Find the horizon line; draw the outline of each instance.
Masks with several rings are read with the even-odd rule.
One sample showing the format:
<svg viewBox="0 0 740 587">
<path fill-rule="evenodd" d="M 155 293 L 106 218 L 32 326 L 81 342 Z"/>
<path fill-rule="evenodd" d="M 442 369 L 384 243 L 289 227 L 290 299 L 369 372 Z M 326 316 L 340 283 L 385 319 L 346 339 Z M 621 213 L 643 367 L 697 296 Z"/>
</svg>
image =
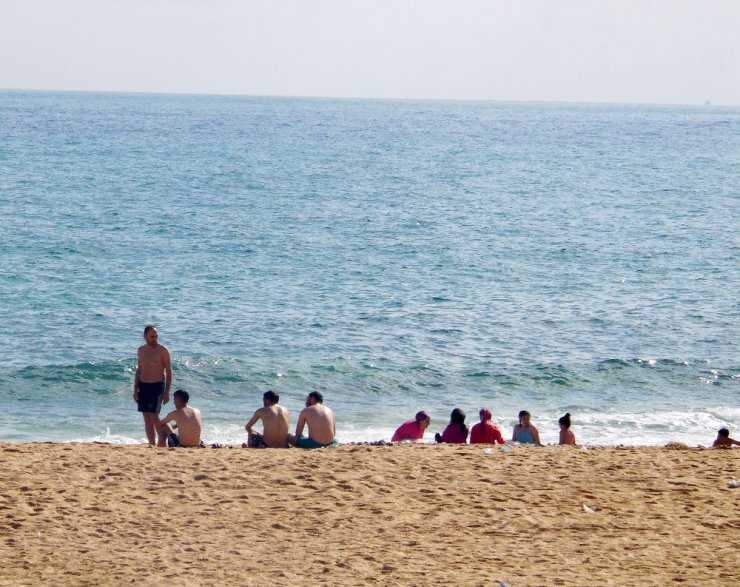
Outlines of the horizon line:
<svg viewBox="0 0 740 587">
<path fill-rule="evenodd" d="M 183 92 L 140 90 L 100 90 L 78 89 L 38 88 L 11 88 L 1 87 L 0 92 L 72 93 L 87 94 L 114 94 L 137 95 L 169 96 L 253 98 L 327 100 L 385 101 L 390 102 L 456 102 L 489 103 L 560 104 L 587 105 L 636 106 L 654 106 L 669 107 L 673 106 L 739 108 L 740 104 L 719 104 L 706 99 L 703 103 L 667 102 L 630 102 L 575 100 L 511 99 L 481 98 L 460 98 L 378 97 L 356 96 L 336 96 L 281 94 L 254 94 L 203 92 Z"/>
</svg>

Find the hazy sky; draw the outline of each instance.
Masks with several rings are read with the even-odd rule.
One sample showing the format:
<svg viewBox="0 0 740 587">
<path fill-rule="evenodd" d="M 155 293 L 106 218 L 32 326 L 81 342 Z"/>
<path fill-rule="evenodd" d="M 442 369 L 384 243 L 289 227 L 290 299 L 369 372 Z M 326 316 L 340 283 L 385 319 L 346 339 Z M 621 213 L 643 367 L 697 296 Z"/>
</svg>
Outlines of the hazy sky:
<svg viewBox="0 0 740 587">
<path fill-rule="evenodd" d="M 174 0 L 0 0 L 0 89 L 53 89 L 270 95 L 669 103 L 740 105 L 740 0 Z"/>
</svg>

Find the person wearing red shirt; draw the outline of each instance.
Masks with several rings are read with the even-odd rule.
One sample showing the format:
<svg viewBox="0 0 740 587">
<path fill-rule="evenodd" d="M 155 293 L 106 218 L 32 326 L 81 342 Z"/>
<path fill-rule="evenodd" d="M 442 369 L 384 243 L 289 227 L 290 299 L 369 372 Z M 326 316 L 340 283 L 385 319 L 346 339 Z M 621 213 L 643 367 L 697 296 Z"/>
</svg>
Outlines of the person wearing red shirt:
<svg viewBox="0 0 740 587">
<path fill-rule="evenodd" d="M 479 411 L 480 422 L 474 425 L 471 431 L 470 440 L 470 444 L 506 444 L 499 428 L 491 423 L 492 415 L 490 411 L 484 407 Z"/>
<path fill-rule="evenodd" d="M 391 440 L 392 442 L 407 441 L 417 441 L 423 439 L 424 432 L 429 425 L 431 420 L 427 413 L 423 411 L 416 413 L 415 420 L 403 423 L 395 432 Z"/>
<path fill-rule="evenodd" d="M 450 423 L 445 429 L 442 434 L 435 434 L 435 440 L 439 443 L 466 444 L 469 431 L 465 423 L 465 414 L 460 408 L 456 408 L 451 412 Z"/>
</svg>

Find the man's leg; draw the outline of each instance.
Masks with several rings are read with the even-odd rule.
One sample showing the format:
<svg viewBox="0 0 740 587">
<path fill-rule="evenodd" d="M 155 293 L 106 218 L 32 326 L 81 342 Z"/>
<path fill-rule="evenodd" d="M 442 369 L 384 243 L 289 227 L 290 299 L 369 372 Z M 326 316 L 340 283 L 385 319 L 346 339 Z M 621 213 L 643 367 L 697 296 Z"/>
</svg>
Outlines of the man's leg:
<svg viewBox="0 0 740 587">
<path fill-rule="evenodd" d="M 157 446 L 167 446 L 167 435 L 166 433 L 159 424 L 159 415 L 152 412 L 143 412 L 144 416 L 144 430 L 146 430 L 146 437 L 150 444 L 157 444 Z"/>
<path fill-rule="evenodd" d="M 159 420 L 159 414 L 153 414 L 156 418 L 156 428 L 158 436 L 157 447 L 167 447 L 167 438 L 169 430 L 172 430 L 167 426 L 164 427 L 160 425 Z"/>
<path fill-rule="evenodd" d="M 166 442 L 166 437 L 159 430 L 159 418 L 157 414 L 152 412 L 144 412 L 142 413 L 144 420 L 145 430 L 148 441 L 150 445 L 155 445 L 157 440 L 156 436 L 159 432 L 160 441 L 163 437 Z M 159 446 L 164 446 L 164 444 L 160 444 Z"/>
<path fill-rule="evenodd" d="M 177 434 L 174 430 L 169 424 L 166 424 L 160 428 L 160 434 L 165 436 L 166 442 L 167 447 L 180 447 L 181 445 L 179 438 Z"/>
</svg>

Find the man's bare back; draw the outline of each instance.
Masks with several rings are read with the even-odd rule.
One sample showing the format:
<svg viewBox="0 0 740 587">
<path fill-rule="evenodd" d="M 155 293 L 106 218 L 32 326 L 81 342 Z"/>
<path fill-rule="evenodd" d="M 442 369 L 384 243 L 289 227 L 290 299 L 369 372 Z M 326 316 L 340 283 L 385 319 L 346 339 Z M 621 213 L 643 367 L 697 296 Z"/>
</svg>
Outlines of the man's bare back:
<svg viewBox="0 0 740 587">
<path fill-rule="evenodd" d="M 262 437 L 269 448 L 286 448 L 289 427 L 288 410 L 281 406 L 277 405 L 273 405 L 258 409 L 254 414 L 262 421 L 263 427 Z"/>
<path fill-rule="evenodd" d="M 288 410 L 278 404 L 280 398 L 274 391 L 270 390 L 263 394 L 263 407 L 258 409 L 244 427 L 250 436 L 249 446 L 276 448 L 286 448 L 288 444 L 288 431 L 289 425 Z M 254 432 L 253 427 L 261 419 L 264 432 L 260 435 Z M 254 440 L 259 440 L 255 444 Z"/>
<path fill-rule="evenodd" d="M 296 436 L 300 436 L 302 432 L 304 423 L 308 426 L 309 438 L 321 444 L 328 444 L 333 442 L 335 438 L 335 424 L 333 412 L 330 408 L 326 407 L 318 403 L 303 409 L 300 414 L 297 429 Z"/>
<path fill-rule="evenodd" d="M 161 424 L 165 425 L 172 421 L 176 423 L 177 433 L 181 446 L 186 447 L 196 447 L 200 444 L 201 438 L 201 415 L 200 410 L 188 406 L 184 406 L 169 413 L 166 417 L 161 420 Z"/>
</svg>

